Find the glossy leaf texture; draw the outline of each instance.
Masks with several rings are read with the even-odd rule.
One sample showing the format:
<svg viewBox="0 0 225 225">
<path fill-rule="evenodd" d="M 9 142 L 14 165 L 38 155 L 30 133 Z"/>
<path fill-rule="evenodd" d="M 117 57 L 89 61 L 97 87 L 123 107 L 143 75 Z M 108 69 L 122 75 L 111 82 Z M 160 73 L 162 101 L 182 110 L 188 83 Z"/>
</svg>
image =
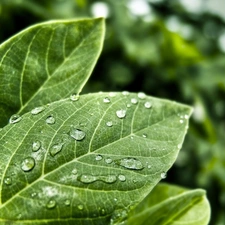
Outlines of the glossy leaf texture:
<svg viewBox="0 0 225 225">
<path fill-rule="evenodd" d="M 0 224 L 8 223 L 13 224 L 83 224 L 94 224 L 99 225 L 114 224 L 126 217 L 130 207 L 138 204 L 164 176 L 175 160 L 183 142 L 188 126 L 189 117 L 192 111 L 191 107 L 171 101 L 150 97 L 142 93 L 135 94 L 126 92 L 118 93 L 113 92 L 83 95 L 78 99 L 67 99 L 56 102 L 41 108 L 36 108 L 13 121 L 2 129 L 0 141 L 0 177 L 1 183 Z"/>
<path fill-rule="evenodd" d="M 36 106 L 43 105 L 69 96 L 74 93 L 79 94 L 89 77 L 94 67 L 102 49 L 104 34 L 104 21 L 101 17 L 96 19 L 64 20 L 56 21 L 52 21 L 35 25 L 25 30 L 14 36 L 0 46 L 0 127 L 7 124 L 10 116 L 15 113 L 20 114 L 26 112 Z"/>
<path fill-rule="evenodd" d="M 172 185 L 162 183 L 157 185 L 149 195 L 134 209 L 130 212 L 128 221 L 123 224 L 130 225 L 136 224 L 141 225 L 162 225 L 166 224 L 175 225 L 206 225 L 209 223 L 210 215 L 210 206 L 208 201 L 206 195 L 205 191 L 201 189 L 190 190 L 180 187 Z"/>
</svg>

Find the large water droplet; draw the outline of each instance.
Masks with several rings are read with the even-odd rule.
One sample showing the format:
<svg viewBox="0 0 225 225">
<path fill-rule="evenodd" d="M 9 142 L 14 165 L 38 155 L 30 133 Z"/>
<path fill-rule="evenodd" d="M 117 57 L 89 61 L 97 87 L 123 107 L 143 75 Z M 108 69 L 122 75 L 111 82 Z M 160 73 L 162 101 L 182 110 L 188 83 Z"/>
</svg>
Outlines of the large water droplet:
<svg viewBox="0 0 225 225">
<path fill-rule="evenodd" d="M 164 179 L 168 176 L 167 175 L 166 172 L 162 172 L 161 174 L 161 178 Z"/>
<path fill-rule="evenodd" d="M 139 92 L 138 94 L 138 98 L 143 99 L 147 98 L 146 97 L 146 94 L 142 92 Z"/>
<path fill-rule="evenodd" d="M 109 127 L 112 127 L 113 125 L 112 121 L 108 121 L 107 123 L 106 121 L 106 125 Z"/>
<path fill-rule="evenodd" d="M 26 172 L 27 172 L 33 169 L 35 165 L 35 161 L 32 157 L 28 157 L 24 159 L 21 164 L 21 169 Z"/>
<path fill-rule="evenodd" d="M 126 177 L 124 175 L 120 175 L 119 174 L 118 179 L 123 182 L 126 181 Z"/>
<path fill-rule="evenodd" d="M 50 154 L 51 156 L 55 156 L 57 154 L 62 150 L 64 143 L 58 143 L 54 145 L 53 145 L 50 150 Z"/>
<path fill-rule="evenodd" d="M 141 162 L 142 161 L 140 161 L 135 158 L 127 157 L 128 158 L 124 158 L 119 160 L 115 160 L 115 163 L 128 169 L 135 170 L 140 170 L 144 168 L 144 167 Z"/>
<path fill-rule="evenodd" d="M 39 106 L 41 107 L 37 107 L 31 110 L 31 114 L 34 115 L 36 115 L 40 113 L 45 110 L 45 107 L 43 106 Z"/>
<path fill-rule="evenodd" d="M 150 107 L 151 109 L 152 105 L 150 102 L 145 102 L 144 107 L 145 105 L 145 108 L 149 109 Z"/>
<path fill-rule="evenodd" d="M 32 149 L 34 152 L 38 151 L 41 147 L 41 142 L 37 140 L 38 141 L 34 141 L 32 145 Z"/>
<path fill-rule="evenodd" d="M 122 110 L 117 110 L 116 113 L 117 117 L 121 119 L 124 118 L 125 118 L 126 114 L 126 110 L 124 110 L 120 109 Z"/>
<path fill-rule="evenodd" d="M 97 155 L 95 158 L 96 161 L 99 161 L 103 159 L 102 155 Z"/>
<path fill-rule="evenodd" d="M 104 103 L 110 103 L 112 101 L 107 97 L 106 96 L 103 100 Z"/>
<path fill-rule="evenodd" d="M 75 94 L 71 94 L 70 96 L 70 100 L 73 101 L 78 101 L 79 99 L 79 95 Z"/>
<path fill-rule="evenodd" d="M 133 104 L 137 104 L 138 102 L 139 101 L 135 98 L 131 98 L 131 103 Z"/>
<path fill-rule="evenodd" d="M 50 124 L 50 125 L 55 123 L 55 118 L 51 115 L 46 118 L 46 123 L 49 124 Z"/>
<path fill-rule="evenodd" d="M 86 183 L 87 184 L 95 182 L 97 179 L 97 177 L 92 175 L 80 175 L 82 176 L 78 177 L 78 180 L 82 182 L 82 183 Z"/>
<path fill-rule="evenodd" d="M 4 183 L 7 185 L 11 185 L 12 183 L 12 179 L 10 177 L 6 177 L 4 180 Z"/>
<path fill-rule="evenodd" d="M 82 131 L 82 130 L 74 128 L 75 127 L 71 127 L 70 132 L 70 136 L 75 139 L 75 140 L 80 141 L 84 139 L 86 135 L 85 132 Z"/>
<path fill-rule="evenodd" d="M 9 120 L 10 125 L 11 124 L 18 123 L 20 120 L 21 122 L 22 117 L 20 115 L 16 114 L 15 114 L 11 116 Z"/>
<path fill-rule="evenodd" d="M 117 178 L 115 175 L 109 175 L 105 176 L 101 176 L 97 179 L 106 183 L 108 183 L 110 184 L 116 182 Z"/>
<path fill-rule="evenodd" d="M 50 209 L 54 208 L 56 205 L 56 201 L 54 200 L 49 200 L 49 201 L 46 205 L 47 208 Z"/>
</svg>

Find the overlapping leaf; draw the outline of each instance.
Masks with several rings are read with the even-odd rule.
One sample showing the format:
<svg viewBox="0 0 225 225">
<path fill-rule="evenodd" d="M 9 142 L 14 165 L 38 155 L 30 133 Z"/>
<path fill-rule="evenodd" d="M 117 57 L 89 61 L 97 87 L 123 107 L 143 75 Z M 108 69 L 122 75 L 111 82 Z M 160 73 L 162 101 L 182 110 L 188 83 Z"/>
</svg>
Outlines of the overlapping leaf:
<svg viewBox="0 0 225 225">
<path fill-rule="evenodd" d="M 69 99 L 59 101 L 43 108 L 36 109 L 22 116 L 21 120 L 14 120 L 12 124 L 5 126 L 1 132 L 0 143 L 1 152 L 0 177 L 1 183 L 0 224 L 5 224 L 7 220 L 12 224 L 97 224 L 113 224 L 125 217 L 130 206 L 139 203 L 161 179 L 174 162 L 183 141 L 187 129 L 191 108 L 182 104 L 145 96 L 143 93 L 135 94 L 123 93 L 102 93 L 83 95 L 76 102 Z"/>
<path fill-rule="evenodd" d="M 137 224 L 140 225 L 161 225 L 165 224 L 178 225 L 207 225 L 209 221 L 210 217 L 210 208 L 209 203 L 205 195 L 205 191 L 200 189 L 193 190 L 189 190 L 179 187 L 171 185 L 165 184 L 158 184 L 154 189 L 129 215 L 129 218 L 126 224 L 129 225 Z"/>
<path fill-rule="evenodd" d="M 0 47 L 0 126 L 7 124 L 9 117 L 15 113 L 22 113 L 26 112 L 34 107 L 52 102 L 66 97 L 73 93 L 79 93 L 89 77 L 98 58 L 102 48 L 104 33 L 103 19 L 99 18 L 97 19 L 67 20 L 63 21 L 53 21 L 36 25 L 29 28 L 16 35 L 4 43 Z"/>
</svg>

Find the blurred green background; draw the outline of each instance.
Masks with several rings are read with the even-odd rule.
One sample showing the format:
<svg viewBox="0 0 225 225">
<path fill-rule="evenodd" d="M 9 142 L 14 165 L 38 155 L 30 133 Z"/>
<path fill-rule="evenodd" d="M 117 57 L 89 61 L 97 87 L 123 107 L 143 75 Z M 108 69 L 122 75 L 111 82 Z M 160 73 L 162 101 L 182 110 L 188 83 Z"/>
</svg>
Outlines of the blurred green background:
<svg viewBox="0 0 225 225">
<path fill-rule="evenodd" d="M 190 128 L 182 149 L 175 164 L 169 172 L 166 181 L 192 188 L 205 188 L 212 208 L 211 225 L 225 225 L 225 219 L 225 0 L 108 0 L 104 1 L 80 0 L 0 0 L 0 43 L 19 31 L 35 23 L 53 19 L 81 17 L 97 17 L 102 16 L 107 18 L 107 29 L 103 51 L 92 76 L 82 93 L 101 91 L 120 91 L 127 90 L 131 92 L 142 91 L 149 95 L 174 100 L 194 106 L 195 110 L 190 123 Z"/>
</svg>

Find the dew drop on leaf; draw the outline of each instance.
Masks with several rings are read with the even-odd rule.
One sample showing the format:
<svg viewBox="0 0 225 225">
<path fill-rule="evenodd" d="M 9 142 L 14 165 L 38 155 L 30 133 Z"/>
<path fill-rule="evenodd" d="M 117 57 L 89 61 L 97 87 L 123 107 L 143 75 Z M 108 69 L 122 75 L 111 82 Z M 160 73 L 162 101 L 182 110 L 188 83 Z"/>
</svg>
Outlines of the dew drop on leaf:
<svg viewBox="0 0 225 225">
<path fill-rule="evenodd" d="M 182 146 L 182 143 L 177 145 L 177 146 L 179 150 Z"/>
<path fill-rule="evenodd" d="M 114 161 L 110 158 L 106 158 L 105 161 L 107 164 L 110 164 Z"/>
<path fill-rule="evenodd" d="M 152 105 L 150 102 L 145 102 L 144 107 L 145 105 L 145 108 L 149 109 L 150 107 L 151 109 Z"/>
<path fill-rule="evenodd" d="M 36 197 L 37 195 L 36 191 L 35 193 L 34 191 L 31 195 L 32 198 Z"/>
<path fill-rule="evenodd" d="M 138 94 L 138 98 L 143 99 L 147 98 L 146 97 L 146 94 L 142 92 L 139 92 Z"/>
<path fill-rule="evenodd" d="M 72 171 L 72 174 L 76 175 L 78 172 L 78 171 L 75 167 Z"/>
<path fill-rule="evenodd" d="M 104 103 L 110 103 L 112 101 L 107 97 L 106 96 L 103 100 Z"/>
<path fill-rule="evenodd" d="M 124 118 L 125 118 L 126 114 L 126 110 L 124 110 L 120 109 L 122 110 L 117 110 L 116 113 L 117 117 L 121 119 Z"/>
<path fill-rule="evenodd" d="M 129 94 L 129 92 L 128 91 L 124 91 L 121 93 L 125 96 L 128 96 Z"/>
<path fill-rule="evenodd" d="M 31 157 L 28 157 L 24 159 L 21 164 L 21 169 L 26 172 L 32 170 L 34 168 L 35 164 L 35 160 Z"/>
<path fill-rule="evenodd" d="M 102 155 L 97 155 L 95 158 L 96 161 L 99 161 L 103 159 Z"/>
<path fill-rule="evenodd" d="M 68 198 L 67 200 L 64 201 L 66 202 L 64 202 L 66 206 L 68 206 L 72 203 L 71 202 Z"/>
<path fill-rule="evenodd" d="M 167 175 L 166 172 L 162 172 L 161 174 L 161 178 L 164 179 L 168 176 Z"/>
<path fill-rule="evenodd" d="M 115 92 L 109 92 L 109 96 L 112 97 L 114 97 L 118 94 Z"/>
<path fill-rule="evenodd" d="M 142 137 L 145 138 L 148 136 L 145 134 L 143 134 Z"/>
<path fill-rule="evenodd" d="M 46 123 L 49 124 L 50 124 L 50 125 L 55 123 L 55 118 L 51 115 L 46 118 Z"/>
<path fill-rule="evenodd" d="M 133 104 L 137 104 L 138 102 L 139 101 L 135 98 L 131 98 L 131 103 Z"/>
<path fill-rule="evenodd" d="M 4 180 L 4 183 L 7 185 L 11 185 L 12 183 L 12 179 L 10 177 L 6 177 Z"/>
<path fill-rule="evenodd" d="M 18 123 L 20 120 L 21 122 L 22 117 L 20 115 L 16 114 L 15 114 L 11 116 L 9 120 L 10 125 L 11 124 Z"/>
<path fill-rule="evenodd" d="M 46 205 L 47 208 L 50 209 L 54 208 L 56 205 L 56 201 L 54 200 L 49 200 L 49 201 Z"/>
<path fill-rule="evenodd" d="M 184 121 L 181 119 L 179 122 L 182 124 Z"/>
<path fill-rule="evenodd" d="M 80 210 L 83 210 L 84 208 L 84 206 L 80 204 L 81 205 L 79 205 L 76 207 Z"/>
<path fill-rule="evenodd" d="M 58 143 L 54 145 L 53 145 L 50 150 L 50 154 L 51 156 L 55 156 L 57 154 L 62 150 L 64 143 Z"/>
<path fill-rule="evenodd" d="M 189 116 L 185 114 L 184 118 L 187 119 L 189 119 Z"/>
<path fill-rule="evenodd" d="M 86 135 L 85 132 L 82 131 L 82 130 L 74 128 L 75 127 L 71 127 L 70 132 L 70 136 L 75 139 L 75 140 L 80 141 L 84 139 Z"/>
<path fill-rule="evenodd" d="M 118 179 L 123 182 L 126 181 L 126 177 L 124 175 L 120 175 L 119 174 Z"/>
<path fill-rule="evenodd" d="M 45 109 L 45 107 L 43 106 L 39 106 L 41 107 L 37 107 L 31 110 L 31 114 L 34 115 L 36 115 L 44 111 Z"/>
<path fill-rule="evenodd" d="M 131 106 L 130 102 L 129 104 L 128 102 L 126 106 L 128 107 L 126 108 L 128 108 L 132 107 Z"/>
<path fill-rule="evenodd" d="M 95 182 L 97 179 L 97 177 L 92 175 L 82 175 L 77 179 L 83 183 L 87 184 Z"/>
<path fill-rule="evenodd" d="M 38 141 L 34 141 L 32 144 L 32 149 L 34 152 L 38 151 L 41 147 L 41 142 L 37 140 Z"/>
<path fill-rule="evenodd" d="M 75 94 L 71 94 L 70 96 L 70 100 L 73 101 L 78 101 L 79 99 L 79 95 Z"/>
<path fill-rule="evenodd" d="M 141 162 L 142 161 L 140 161 L 135 158 L 127 157 L 128 158 L 119 159 L 121 160 L 116 160 L 115 163 L 119 165 L 128 169 L 135 170 L 140 170 L 144 168 L 144 167 Z"/>
<path fill-rule="evenodd" d="M 115 175 L 108 175 L 104 176 L 100 176 L 98 179 L 99 180 L 109 184 L 116 182 L 117 178 Z"/>
<path fill-rule="evenodd" d="M 109 127 L 112 127 L 113 125 L 112 121 L 108 121 L 107 123 L 106 121 L 106 125 Z"/>
</svg>

